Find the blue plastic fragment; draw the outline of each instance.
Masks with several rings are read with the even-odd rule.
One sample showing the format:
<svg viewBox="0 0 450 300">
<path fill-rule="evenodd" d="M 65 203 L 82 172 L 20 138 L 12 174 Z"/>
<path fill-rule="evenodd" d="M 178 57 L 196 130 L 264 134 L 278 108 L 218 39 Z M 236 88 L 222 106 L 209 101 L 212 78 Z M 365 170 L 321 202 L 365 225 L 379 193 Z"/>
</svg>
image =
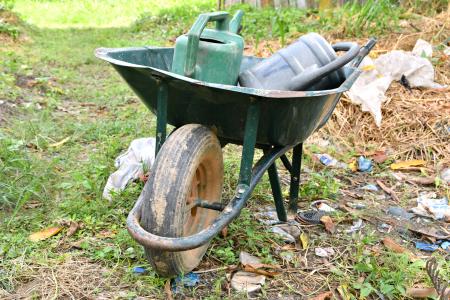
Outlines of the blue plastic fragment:
<svg viewBox="0 0 450 300">
<path fill-rule="evenodd" d="M 374 184 L 368 184 L 364 186 L 359 189 L 364 190 L 375 192 L 377 192 L 379 190 L 377 186 Z"/>
<path fill-rule="evenodd" d="M 138 274 L 143 274 L 147 272 L 147 270 L 143 267 L 134 267 L 133 269 L 133 273 Z"/>
<path fill-rule="evenodd" d="M 436 251 L 439 247 L 439 245 L 426 243 L 422 242 L 416 242 L 415 244 L 416 248 L 421 250 L 431 252 Z"/>
<path fill-rule="evenodd" d="M 180 275 L 175 278 L 171 283 L 172 291 L 176 293 L 180 291 L 183 287 L 194 287 L 200 282 L 200 278 L 199 274 L 198 274 L 191 272 L 189 273 L 184 275 Z"/>
<path fill-rule="evenodd" d="M 450 252 L 450 241 L 443 241 L 445 242 L 441 243 L 441 245 L 440 245 L 442 249 L 447 250 L 449 250 Z"/>
<path fill-rule="evenodd" d="M 365 156 L 360 156 L 358 160 L 358 170 L 362 172 L 371 172 L 373 168 L 371 160 L 364 157 Z"/>
</svg>

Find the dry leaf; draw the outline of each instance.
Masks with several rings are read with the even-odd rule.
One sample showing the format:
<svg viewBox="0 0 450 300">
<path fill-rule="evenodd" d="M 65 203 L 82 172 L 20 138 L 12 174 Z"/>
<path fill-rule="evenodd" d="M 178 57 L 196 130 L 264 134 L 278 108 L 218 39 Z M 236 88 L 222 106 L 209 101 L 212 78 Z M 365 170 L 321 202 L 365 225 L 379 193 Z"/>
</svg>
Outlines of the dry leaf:
<svg viewBox="0 0 450 300">
<path fill-rule="evenodd" d="M 67 142 L 68 140 L 69 142 L 70 137 L 71 136 L 69 136 L 58 142 L 47 145 L 50 147 L 54 147 L 56 148 L 61 146 Z"/>
<path fill-rule="evenodd" d="M 302 232 L 300 236 L 301 246 L 302 244 L 302 249 L 305 250 L 308 248 L 309 240 L 309 239 L 308 235 L 304 232 Z"/>
<path fill-rule="evenodd" d="M 265 281 L 265 276 L 243 271 L 237 271 L 233 276 L 231 280 L 231 286 L 236 290 L 240 292 L 247 292 L 249 293 L 257 291 L 261 289 L 262 285 L 264 285 Z"/>
<path fill-rule="evenodd" d="M 387 248 L 397 253 L 407 253 L 408 251 L 403 247 L 396 243 L 395 241 L 388 237 L 386 237 L 383 239 L 383 243 L 386 247 Z"/>
<path fill-rule="evenodd" d="M 312 298 L 309 299 L 311 300 L 323 300 L 332 299 L 333 295 L 334 294 L 330 291 L 326 292 L 325 292 L 318 295 Z"/>
<path fill-rule="evenodd" d="M 351 171 L 356 172 L 358 169 L 358 164 L 356 160 L 353 160 L 353 161 L 349 163 L 349 167 Z"/>
<path fill-rule="evenodd" d="M 333 233 L 335 232 L 335 226 L 330 216 L 322 216 L 320 219 L 320 221 L 324 224 L 325 228 L 328 232 Z"/>
<path fill-rule="evenodd" d="M 391 164 L 390 168 L 393 170 L 397 170 L 406 168 L 410 167 L 419 166 L 424 166 L 426 163 L 426 161 L 422 160 L 410 160 L 406 161 L 399 161 L 401 162 Z"/>
<path fill-rule="evenodd" d="M 44 240 L 55 235 L 60 232 L 63 228 L 64 227 L 50 227 L 34 233 L 29 236 L 29 240 L 34 242 Z"/>
<path fill-rule="evenodd" d="M 80 226 L 77 222 L 73 221 L 71 221 L 70 224 L 70 226 L 66 234 L 66 237 L 69 237 L 76 233 L 76 232 L 79 228 Z"/>
<path fill-rule="evenodd" d="M 173 297 L 171 287 L 171 283 L 170 285 L 171 280 L 169 279 L 165 282 L 164 289 L 166 294 L 167 300 L 173 300 Z"/>
<path fill-rule="evenodd" d="M 386 151 L 384 151 L 378 150 L 380 151 L 376 151 L 372 157 L 373 160 L 377 163 L 381 163 L 385 162 L 388 158 Z"/>
<path fill-rule="evenodd" d="M 408 288 L 406 292 L 406 294 L 408 297 L 415 298 L 425 298 L 436 297 L 437 295 L 436 291 L 435 289 L 430 287 L 431 288 Z"/>
</svg>

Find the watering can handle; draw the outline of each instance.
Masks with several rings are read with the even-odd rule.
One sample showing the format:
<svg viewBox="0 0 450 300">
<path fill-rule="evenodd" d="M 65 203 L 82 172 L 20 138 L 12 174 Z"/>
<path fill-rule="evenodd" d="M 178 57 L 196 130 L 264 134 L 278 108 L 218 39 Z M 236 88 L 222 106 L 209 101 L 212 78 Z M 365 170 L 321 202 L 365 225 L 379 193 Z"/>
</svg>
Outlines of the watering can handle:
<svg viewBox="0 0 450 300">
<path fill-rule="evenodd" d="M 196 61 L 200 38 L 201 34 L 206 26 L 208 22 L 217 22 L 216 27 L 219 30 L 228 30 L 228 18 L 229 14 L 226 12 L 213 12 L 211 13 L 200 14 L 196 21 L 188 33 L 187 51 L 187 55 L 184 68 L 184 75 L 188 77 L 193 77 L 195 70 Z"/>
<path fill-rule="evenodd" d="M 345 65 L 354 59 L 360 52 L 360 48 L 357 43 L 349 42 L 341 42 L 332 46 L 335 51 L 347 51 L 344 55 L 339 57 L 326 65 L 317 69 L 314 69 L 310 71 L 304 72 L 294 77 L 291 81 L 289 85 L 289 90 L 299 90 L 304 89 L 313 84 L 332 72 L 337 70 Z"/>
</svg>

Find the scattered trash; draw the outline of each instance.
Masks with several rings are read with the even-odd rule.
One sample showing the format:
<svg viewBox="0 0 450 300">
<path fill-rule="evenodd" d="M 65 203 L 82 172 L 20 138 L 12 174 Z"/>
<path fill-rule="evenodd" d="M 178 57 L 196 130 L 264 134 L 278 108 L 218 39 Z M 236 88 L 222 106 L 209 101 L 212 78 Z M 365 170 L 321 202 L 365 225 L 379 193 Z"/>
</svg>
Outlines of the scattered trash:
<svg viewBox="0 0 450 300">
<path fill-rule="evenodd" d="M 383 224 L 378 225 L 377 230 L 378 228 L 378 231 L 385 233 L 389 233 L 391 231 L 392 227 L 391 225 L 385 223 L 381 223 Z"/>
<path fill-rule="evenodd" d="M 333 167 L 343 168 L 343 169 L 347 168 L 347 164 L 338 161 L 338 160 L 327 154 L 314 154 L 314 157 L 318 160 L 324 165 L 326 166 Z"/>
<path fill-rule="evenodd" d="M 316 248 L 315 249 L 315 255 L 319 256 L 320 257 L 327 257 L 334 256 L 335 254 L 335 252 L 333 248 L 329 247 L 324 248 L 318 247 Z"/>
<path fill-rule="evenodd" d="M 266 207 L 261 211 L 256 213 L 255 215 L 258 221 L 265 225 L 272 225 L 279 224 L 280 222 L 277 215 L 275 208 L 271 207 Z"/>
<path fill-rule="evenodd" d="M 142 267 L 134 267 L 132 271 L 133 271 L 133 273 L 141 275 L 146 273 L 147 272 L 146 268 Z"/>
<path fill-rule="evenodd" d="M 360 156 L 358 159 L 358 170 L 362 172 L 371 172 L 373 168 L 371 159 L 368 159 L 363 156 Z"/>
<path fill-rule="evenodd" d="M 368 57 L 364 58 L 360 66 L 362 73 L 347 94 L 353 104 L 361 105 L 362 111 L 367 111 L 372 114 L 378 127 L 381 126 L 382 115 L 381 110 L 381 105 L 386 99 L 385 93 L 394 80 L 400 80 L 404 74 L 411 87 L 443 88 L 444 86 L 434 82 L 434 71 L 432 63 L 426 58 L 422 57 L 422 52 L 429 53 L 428 47 L 422 41 L 418 41 L 415 47 L 415 53 L 398 50 L 391 51 L 378 57 L 375 61 Z M 420 52 L 421 54 L 414 54 Z"/>
<path fill-rule="evenodd" d="M 450 185 L 450 168 L 446 168 L 442 170 L 440 174 L 440 177 L 442 181 Z"/>
<path fill-rule="evenodd" d="M 414 215 L 413 213 L 409 213 L 404 209 L 402 207 L 394 206 L 390 206 L 387 211 L 390 215 L 404 219 L 409 220 L 414 217 Z"/>
<path fill-rule="evenodd" d="M 272 226 L 274 227 L 271 227 L 271 231 L 276 234 L 280 236 L 283 240 L 284 242 L 291 243 L 295 243 L 295 238 L 291 235 L 285 231 L 281 228 L 276 226 Z"/>
<path fill-rule="evenodd" d="M 411 298 L 421 299 L 432 298 L 436 297 L 437 295 L 435 288 L 431 288 L 408 288 L 406 291 L 406 296 L 410 297 Z"/>
<path fill-rule="evenodd" d="M 364 223 L 363 223 L 362 219 L 357 219 L 359 220 L 354 221 L 352 227 L 351 225 L 350 229 L 345 230 L 346 233 L 352 233 L 358 231 L 364 227 Z"/>
<path fill-rule="evenodd" d="M 439 247 L 439 245 L 426 243 L 424 242 L 415 242 L 415 247 L 420 250 L 431 252 L 436 251 Z"/>
<path fill-rule="evenodd" d="M 290 235 L 296 240 L 297 240 L 302 232 L 299 225 L 296 221 L 292 220 L 291 220 L 286 223 L 281 223 L 283 224 L 276 225 L 276 227 L 280 228 L 284 231 Z"/>
<path fill-rule="evenodd" d="M 412 51 L 412 53 L 416 55 L 417 56 L 424 57 L 428 57 L 428 58 L 432 57 L 433 52 L 432 45 L 424 40 L 422 39 L 418 39 Z"/>
<path fill-rule="evenodd" d="M 297 214 L 296 218 L 295 218 L 297 222 L 304 224 L 311 224 L 318 225 L 322 224 L 320 220 L 322 216 L 323 217 L 327 214 L 321 211 L 309 210 L 310 211 L 301 212 Z"/>
<path fill-rule="evenodd" d="M 446 197 L 440 198 L 436 198 L 436 194 L 434 192 L 430 193 L 422 194 L 418 197 L 417 202 L 418 203 L 417 207 L 411 209 L 412 212 L 418 215 L 422 216 L 429 217 L 439 220 L 450 221 L 450 207 L 448 203 L 448 199 Z"/>
<path fill-rule="evenodd" d="M 149 168 L 153 165 L 154 161 L 155 148 L 156 142 L 155 138 L 140 138 L 132 141 L 127 151 L 116 158 L 115 162 L 115 166 L 118 170 L 111 174 L 109 177 L 103 192 L 103 197 L 111 201 L 111 191 L 120 191 L 124 190 L 128 183 L 139 178 L 144 175 L 144 168 Z"/>
<path fill-rule="evenodd" d="M 442 249 L 448 251 L 446 250 L 450 250 L 450 241 L 445 241 L 443 242 L 442 242 L 440 246 L 441 246 Z"/>
<path fill-rule="evenodd" d="M 29 240 L 35 242 L 39 241 L 44 240 L 53 236 L 59 233 L 63 228 L 64 227 L 50 227 L 37 232 L 36 232 L 32 234 L 28 237 Z"/>
<path fill-rule="evenodd" d="M 326 200 L 315 200 L 317 201 L 313 201 L 310 205 L 310 207 L 315 208 L 320 211 L 325 212 L 335 212 L 335 209 L 329 205 L 328 205 Z"/>
<path fill-rule="evenodd" d="M 324 224 L 325 228 L 329 233 L 333 234 L 335 231 L 335 226 L 330 216 L 322 216 L 320 219 L 321 223 Z"/>
<path fill-rule="evenodd" d="M 196 286 L 200 281 L 200 275 L 192 272 L 186 274 L 177 276 L 176 278 L 172 280 L 171 285 L 172 291 L 175 293 L 179 293 L 184 287 L 191 288 Z"/>
<path fill-rule="evenodd" d="M 231 284 L 232 288 L 233 288 L 239 292 L 244 292 L 251 293 L 260 290 L 263 285 L 264 285 L 266 277 L 262 275 L 255 274 L 250 272 L 242 271 L 237 271 L 233 276 L 231 280 Z"/>
<path fill-rule="evenodd" d="M 409 160 L 407 161 L 402 161 L 395 163 L 391 164 L 390 167 L 392 170 L 396 170 L 405 169 L 412 167 L 425 166 L 426 162 L 427 161 L 421 160 Z"/>
<path fill-rule="evenodd" d="M 367 205 L 363 203 L 359 202 L 355 203 L 351 202 L 347 202 L 346 205 L 354 209 L 360 210 L 363 209 L 367 208 Z"/>
<path fill-rule="evenodd" d="M 360 188 L 362 190 L 370 191 L 374 192 L 378 192 L 379 190 L 377 186 L 373 184 L 368 184 Z"/>
</svg>

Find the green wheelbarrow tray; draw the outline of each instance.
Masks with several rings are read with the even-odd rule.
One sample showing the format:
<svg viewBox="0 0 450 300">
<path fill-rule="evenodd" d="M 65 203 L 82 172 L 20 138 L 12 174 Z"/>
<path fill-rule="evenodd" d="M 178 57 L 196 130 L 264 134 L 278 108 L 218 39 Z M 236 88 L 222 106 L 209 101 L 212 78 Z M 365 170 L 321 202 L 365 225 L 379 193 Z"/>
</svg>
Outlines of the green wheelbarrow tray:
<svg viewBox="0 0 450 300">
<path fill-rule="evenodd" d="M 315 131 L 326 123 L 343 93 L 349 89 L 360 74 L 356 67 L 373 46 L 373 41 L 372 45 L 363 47 L 355 60 L 344 69 L 345 81 L 338 86 L 330 86 L 329 90 L 313 91 L 287 91 L 263 90 L 203 82 L 169 72 L 174 52 L 173 48 L 142 47 L 137 48 L 97 49 L 95 55 L 111 64 L 145 104 L 157 117 L 156 154 L 166 139 L 166 125 L 170 124 L 177 128 L 187 124 L 201 124 L 211 129 L 218 138 L 222 146 L 231 143 L 243 145 L 238 185 L 234 196 L 226 205 L 218 203 L 207 203 L 200 200 L 195 204 L 199 207 L 222 211 L 209 226 L 190 236 L 173 237 L 156 235 L 143 229 L 140 222 L 143 198 L 139 198 L 127 219 L 127 227 L 133 238 L 145 247 L 167 251 L 182 251 L 196 248 L 207 243 L 238 215 L 266 170 L 268 171 L 278 217 L 280 221 L 286 221 L 287 217 L 275 163 L 278 157 L 291 175 L 289 207 L 294 212 L 297 205 L 303 141 Z M 241 71 L 245 70 L 261 60 L 261 58 L 246 56 L 242 60 Z M 263 149 L 264 154 L 253 167 L 254 148 Z M 292 162 L 284 154 L 293 148 Z"/>
</svg>

